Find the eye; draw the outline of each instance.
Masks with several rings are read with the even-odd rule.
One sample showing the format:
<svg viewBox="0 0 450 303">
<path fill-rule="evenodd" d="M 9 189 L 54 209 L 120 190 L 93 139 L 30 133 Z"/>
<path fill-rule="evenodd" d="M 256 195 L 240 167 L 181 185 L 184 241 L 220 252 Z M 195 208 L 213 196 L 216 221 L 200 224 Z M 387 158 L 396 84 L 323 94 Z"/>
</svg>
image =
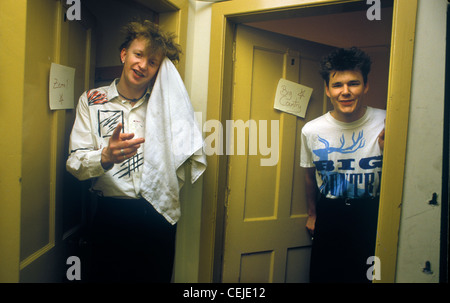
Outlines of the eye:
<svg viewBox="0 0 450 303">
<path fill-rule="evenodd" d="M 359 86 L 360 84 L 360 82 L 358 81 L 352 81 L 347 84 L 350 86 Z"/>
<path fill-rule="evenodd" d="M 157 60 L 153 60 L 153 59 L 149 61 L 149 65 L 153 67 L 158 67 L 159 65 L 159 61 Z"/>
</svg>

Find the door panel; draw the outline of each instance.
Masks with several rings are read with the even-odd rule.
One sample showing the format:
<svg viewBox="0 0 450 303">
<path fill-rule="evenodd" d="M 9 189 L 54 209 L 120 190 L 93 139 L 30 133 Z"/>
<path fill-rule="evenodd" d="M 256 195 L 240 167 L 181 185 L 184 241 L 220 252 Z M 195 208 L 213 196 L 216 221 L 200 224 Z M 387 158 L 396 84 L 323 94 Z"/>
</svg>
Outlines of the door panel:
<svg viewBox="0 0 450 303">
<path fill-rule="evenodd" d="M 232 114 L 233 128 L 227 127 L 232 144 L 228 170 L 228 194 L 225 234 L 223 270 L 223 282 L 308 282 L 310 248 L 311 242 L 305 227 L 307 217 L 303 186 L 304 178 L 299 167 L 300 131 L 305 122 L 319 116 L 323 111 L 323 82 L 317 72 L 317 62 L 320 55 L 329 49 L 294 39 L 239 25 L 236 32 L 236 41 Z M 273 109 L 276 88 L 280 77 L 315 88 L 309 105 L 306 120 Z M 314 62 L 316 64 L 314 74 L 310 74 Z M 241 151 L 245 143 L 245 154 Z M 240 137 L 243 133 L 245 127 L 245 137 Z M 242 123 L 237 127 L 239 119 Z"/>
<path fill-rule="evenodd" d="M 24 184 L 22 191 L 21 249 L 20 282 L 65 282 L 66 261 L 64 235 L 68 231 L 80 226 L 82 222 L 82 200 L 78 199 L 82 192 L 81 188 L 66 177 L 65 164 L 67 153 L 68 126 L 73 123 L 73 110 L 62 110 L 50 111 L 48 107 L 48 89 L 50 64 L 53 62 L 76 68 L 74 97 L 75 101 L 85 87 L 85 80 L 89 75 L 91 52 L 88 51 L 91 38 L 88 12 L 83 12 L 83 22 L 63 20 L 66 9 L 64 1 L 39 0 L 26 2 L 28 13 L 25 91 L 25 102 L 27 109 L 23 118 L 26 123 L 23 130 L 25 143 L 23 164 L 24 170 L 23 174 Z"/>
</svg>

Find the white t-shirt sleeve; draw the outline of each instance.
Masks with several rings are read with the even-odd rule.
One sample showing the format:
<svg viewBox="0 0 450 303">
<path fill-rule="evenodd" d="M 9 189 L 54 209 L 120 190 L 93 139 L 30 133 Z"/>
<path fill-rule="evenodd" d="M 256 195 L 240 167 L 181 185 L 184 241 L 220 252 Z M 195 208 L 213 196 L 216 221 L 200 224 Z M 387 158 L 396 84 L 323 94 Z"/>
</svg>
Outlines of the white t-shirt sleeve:
<svg viewBox="0 0 450 303">
<path fill-rule="evenodd" d="M 301 132 L 301 141 L 300 162 L 300 166 L 305 168 L 309 168 L 314 167 L 312 153 L 311 149 L 308 144 L 308 136 L 305 131 L 306 129 L 306 124 L 305 126 Z"/>
</svg>

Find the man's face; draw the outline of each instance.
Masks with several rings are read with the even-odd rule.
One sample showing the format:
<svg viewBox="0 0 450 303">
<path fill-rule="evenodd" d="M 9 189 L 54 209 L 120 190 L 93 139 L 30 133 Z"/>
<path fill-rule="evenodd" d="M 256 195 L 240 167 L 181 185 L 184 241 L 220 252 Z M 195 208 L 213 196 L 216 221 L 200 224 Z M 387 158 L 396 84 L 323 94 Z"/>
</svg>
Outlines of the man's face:
<svg viewBox="0 0 450 303">
<path fill-rule="evenodd" d="M 157 73 L 163 58 L 161 54 L 151 53 L 147 46 L 147 40 L 143 39 L 134 39 L 128 48 L 121 51 L 121 58 L 124 63 L 121 80 L 124 80 L 130 88 L 141 89 L 146 88 Z"/>
<path fill-rule="evenodd" d="M 365 108 L 363 105 L 363 98 L 369 88 L 368 83 L 364 84 L 363 77 L 359 70 L 348 70 L 344 71 L 331 71 L 330 74 L 329 84 L 326 88 L 326 93 L 329 98 L 335 110 L 331 113 L 333 117 L 342 122 L 352 122 L 361 118 L 365 112 Z"/>
</svg>

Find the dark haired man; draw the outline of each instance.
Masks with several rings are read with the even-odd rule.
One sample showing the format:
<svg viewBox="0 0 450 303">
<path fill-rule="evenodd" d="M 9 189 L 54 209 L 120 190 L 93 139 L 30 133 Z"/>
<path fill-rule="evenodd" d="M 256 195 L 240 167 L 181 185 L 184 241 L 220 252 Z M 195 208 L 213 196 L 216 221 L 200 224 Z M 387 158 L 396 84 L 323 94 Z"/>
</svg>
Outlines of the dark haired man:
<svg viewBox="0 0 450 303">
<path fill-rule="evenodd" d="M 310 282 L 371 282 L 367 275 L 367 259 L 375 254 L 375 246 L 384 136 L 385 111 L 367 106 L 363 100 L 369 88 L 368 78 L 371 62 L 369 57 L 357 48 L 335 50 L 322 60 L 320 72 L 326 84 L 326 93 L 332 104 L 333 110 L 316 119 L 309 122 L 302 128 L 302 144 L 300 165 L 305 168 L 306 196 L 308 207 L 308 218 L 306 227 L 313 236 L 313 245 L 311 254 L 310 275 Z"/>
</svg>

